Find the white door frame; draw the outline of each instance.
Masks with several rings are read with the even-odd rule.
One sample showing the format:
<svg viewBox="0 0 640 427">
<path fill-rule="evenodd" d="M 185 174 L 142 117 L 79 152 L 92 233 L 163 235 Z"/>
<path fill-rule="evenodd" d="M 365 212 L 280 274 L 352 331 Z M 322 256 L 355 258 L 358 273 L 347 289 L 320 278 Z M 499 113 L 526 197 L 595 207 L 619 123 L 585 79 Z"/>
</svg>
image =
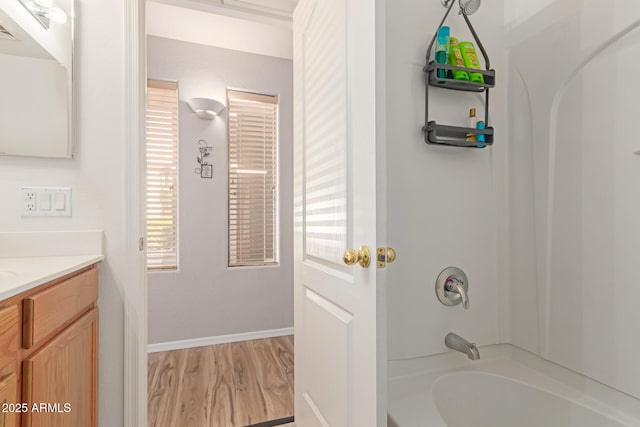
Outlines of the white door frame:
<svg viewBox="0 0 640 427">
<path fill-rule="evenodd" d="M 125 114 L 125 131 L 126 147 L 125 151 L 126 205 L 124 238 L 127 243 L 127 271 L 123 279 L 124 329 L 124 427 L 138 427 L 147 426 L 147 276 L 145 251 L 139 250 L 139 239 L 144 238 L 146 243 L 145 168 L 146 157 L 145 150 L 146 58 L 145 0 L 124 0 L 124 66 L 124 78 L 125 92 L 123 110 Z"/>
</svg>

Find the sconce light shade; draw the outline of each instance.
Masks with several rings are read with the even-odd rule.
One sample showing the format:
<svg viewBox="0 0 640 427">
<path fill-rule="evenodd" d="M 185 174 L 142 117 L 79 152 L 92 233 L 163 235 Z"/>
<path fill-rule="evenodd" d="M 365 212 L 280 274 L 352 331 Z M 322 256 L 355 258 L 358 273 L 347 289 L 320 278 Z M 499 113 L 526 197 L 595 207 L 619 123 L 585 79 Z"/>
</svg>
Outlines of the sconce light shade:
<svg viewBox="0 0 640 427">
<path fill-rule="evenodd" d="M 198 118 L 208 120 L 212 120 L 222 112 L 225 108 L 224 104 L 216 100 L 208 98 L 191 98 L 187 103 Z"/>
</svg>

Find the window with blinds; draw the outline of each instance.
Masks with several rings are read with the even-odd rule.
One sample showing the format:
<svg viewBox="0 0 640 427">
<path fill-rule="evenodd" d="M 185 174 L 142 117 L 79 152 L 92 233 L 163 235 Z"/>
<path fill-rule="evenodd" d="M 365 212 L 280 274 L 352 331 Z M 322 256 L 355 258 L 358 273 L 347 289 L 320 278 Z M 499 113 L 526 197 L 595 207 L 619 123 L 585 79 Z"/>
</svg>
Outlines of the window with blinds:
<svg viewBox="0 0 640 427">
<path fill-rule="evenodd" d="M 178 206 L 178 104 L 177 83 L 157 80 L 147 80 L 146 136 L 146 156 L 147 160 L 146 185 L 147 221 L 147 260 L 148 270 L 176 270 L 178 265 L 177 218 Z"/>
<path fill-rule="evenodd" d="M 228 160 L 229 164 L 228 187 L 228 230 L 229 266 L 252 266 L 277 264 L 277 138 L 278 98 L 274 96 L 227 90 L 228 118 Z"/>
</svg>

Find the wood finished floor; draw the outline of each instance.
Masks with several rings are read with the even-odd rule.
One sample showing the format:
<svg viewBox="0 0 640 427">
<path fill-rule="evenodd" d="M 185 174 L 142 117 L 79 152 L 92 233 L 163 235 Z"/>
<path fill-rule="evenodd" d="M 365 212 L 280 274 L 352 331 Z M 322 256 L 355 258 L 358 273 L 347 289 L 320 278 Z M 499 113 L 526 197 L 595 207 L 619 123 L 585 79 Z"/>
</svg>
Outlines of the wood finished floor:
<svg viewBox="0 0 640 427">
<path fill-rule="evenodd" d="M 294 389 L 293 336 L 255 340 L 188 349 L 153 353 L 148 355 L 148 411 L 149 427 L 241 427 L 261 422 L 293 416 Z"/>
</svg>

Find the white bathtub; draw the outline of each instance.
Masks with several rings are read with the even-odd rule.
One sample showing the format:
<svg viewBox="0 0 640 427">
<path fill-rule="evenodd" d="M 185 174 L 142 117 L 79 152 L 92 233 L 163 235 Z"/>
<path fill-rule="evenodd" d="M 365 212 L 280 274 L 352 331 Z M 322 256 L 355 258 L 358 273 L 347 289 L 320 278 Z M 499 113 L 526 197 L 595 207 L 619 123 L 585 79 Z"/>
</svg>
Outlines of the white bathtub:
<svg viewBox="0 0 640 427">
<path fill-rule="evenodd" d="M 640 427 L 640 401 L 509 345 L 480 347 L 481 361 L 471 361 L 461 354 L 453 352 L 418 359 L 389 362 L 389 427 Z"/>
</svg>

